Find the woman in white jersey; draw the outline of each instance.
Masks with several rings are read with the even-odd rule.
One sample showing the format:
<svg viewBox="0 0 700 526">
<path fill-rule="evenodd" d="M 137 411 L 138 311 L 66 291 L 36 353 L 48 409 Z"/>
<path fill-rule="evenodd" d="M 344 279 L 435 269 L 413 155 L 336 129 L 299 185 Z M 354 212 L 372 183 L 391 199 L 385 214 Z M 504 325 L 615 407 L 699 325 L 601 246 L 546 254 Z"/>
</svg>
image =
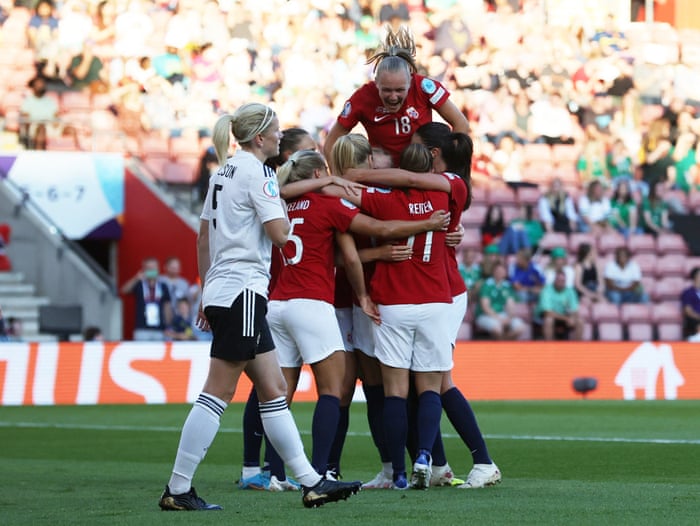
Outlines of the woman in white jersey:
<svg viewBox="0 0 700 526">
<path fill-rule="evenodd" d="M 216 510 L 222 507 L 207 503 L 197 495 L 191 483 L 198 465 L 202 461 L 218 430 L 221 416 L 234 394 L 239 377 L 244 370 L 256 386 L 265 433 L 301 485 L 303 506 L 312 507 L 347 498 L 359 490 L 361 482 L 343 483 L 325 479 L 315 472 L 304 452 L 301 439 L 285 400 L 286 385 L 279 366 L 266 318 L 270 257 L 273 242 L 279 248 L 287 242 L 290 227 L 279 197 L 279 190 L 273 171 L 266 168 L 262 162 L 278 153 L 280 136 L 278 119 L 272 109 L 258 102 L 241 106 L 234 114 L 221 116 L 213 129 L 213 141 L 221 168 L 211 179 L 201 217 L 197 246 L 199 276 L 204 286 L 198 322 L 201 328 L 211 328 L 213 335 L 209 373 L 206 382 L 183 427 L 172 474 L 158 505 L 164 510 Z M 239 145 L 235 155 L 228 159 L 232 133 Z"/>
</svg>

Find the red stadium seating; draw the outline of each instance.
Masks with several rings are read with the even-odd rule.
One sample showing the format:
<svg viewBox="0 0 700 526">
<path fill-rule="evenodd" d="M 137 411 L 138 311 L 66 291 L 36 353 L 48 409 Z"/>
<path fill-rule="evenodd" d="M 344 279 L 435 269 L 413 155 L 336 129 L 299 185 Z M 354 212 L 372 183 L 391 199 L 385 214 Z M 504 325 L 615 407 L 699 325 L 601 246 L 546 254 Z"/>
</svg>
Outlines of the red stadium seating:
<svg viewBox="0 0 700 526">
<path fill-rule="evenodd" d="M 652 300 L 656 302 L 675 301 L 679 300 L 681 293 L 688 285 L 687 281 L 684 278 L 676 276 L 671 276 L 669 277 L 657 278 L 653 291 L 650 294 Z"/>
<path fill-rule="evenodd" d="M 647 276 L 654 277 L 657 275 L 657 263 L 658 257 L 654 254 L 646 253 L 643 253 L 633 256 L 634 260 L 639 266 L 643 276 Z"/>
<path fill-rule="evenodd" d="M 635 323 L 643 323 L 652 324 L 654 320 L 653 319 L 652 312 L 653 306 L 649 304 L 643 304 L 627 303 L 620 306 L 620 318 L 622 322 L 626 324 Z"/>
<path fill-rule="evenodd" d="M 488 207 L 486 204 L 472 203 L 469 209 L 463 212 L 461 218 L 461 222 L 465 229 L 470 228 L 479 228 L 483 223 Z"/>
<path fill-rule="evenodd" d="M 594 323 L 599 324 L 605 322 L 621 322 L 620 310 L 617 305 L 610 303 L 597 302 L 591 305 L 591 319 Z"/>
<path fill-rule="evenodd" d="M 556 247 L 568 248 L 568 238 L 565 233 L 557 232 L 547 232 L 541 239 L 539 244 L 539 248 L 544 251 L 548 251 Z"/>
<path fill-rule="evenodd" d="M 654 331 L 654 326 L 648 323 L 634 322 L 627 325 L 627 339 L 631 341 L 650 341 L 654 339 L 653 333 Z"/>
<path fill-rule="evenodd" d="M 686 255 L 688 252 L 688 248 L 683 237 L 679 234 L 672 233 L 660 234 L 656 239 L 656 248 L 658 254 L 663 255 L 672 253 Z"/>
<path fill-rule="evenodd" d="M 522 205 L 531 205 L 535 206 L 541 195 L 540 189 L 536 187 L 520 187 L 517 191 L 517 198 L 518 202 Z"/>
<path fill-rule="evenodd" d="M 685 269 L 686 261 L 685 256 L 678 254 L 668 254 L 658 258 L 656 265 L 656 274 L 658 278 L 670 277 L 675 276 L 683 278 L 687 276 L 686 267 Z"/>
<path fill-rule="evenodd" d="M 679 341 L 683 340 L 682 329 L 680 323 L 662 323 L 657 326 L 658 336 L 659 341 Z"/>
<path fill-rule="evenodd" d="M 650 234 L 637 234 L 629 237 L 627 241 L 627 246 L 633 255 L 644 253 L 656 254 L 656 239 Z"/>
<path fill-rule="evenodd" d="M 624 335 L 623 328 L 622 324 L 618 322 L 611 322 L 604 322 L 597 324 L 597 328 L 598 340 L 603 341 L 620 341 L 624 339 Z"/>
<path fill-rule="evenodd" d="M 591 233 L 574 232 L 574 233 L 569 234 L 568 243 L 568 249 L 571 254 L 576 254 L 581 243 L 587 243 L 596 248 L 597 250 L 597 242 L 595 236 Z"/>
<path fill-rule="evenodd" d="M 681 324 L 682 318 L 681 305 L 679 301 L 668 301 L 666 302 L 660 302 L 655 304 L 651 310 L 652 319 L 655 324 L 666 323 Z"/>
<path fill-rule="evenodd" d="M 599 237 L 597 244 L 598 252 L 603 256 L 612 255 L 618 247 L 626 245 L 626 241 L 623 235 L 617 232 L 606 232 Z"/>
</svg>

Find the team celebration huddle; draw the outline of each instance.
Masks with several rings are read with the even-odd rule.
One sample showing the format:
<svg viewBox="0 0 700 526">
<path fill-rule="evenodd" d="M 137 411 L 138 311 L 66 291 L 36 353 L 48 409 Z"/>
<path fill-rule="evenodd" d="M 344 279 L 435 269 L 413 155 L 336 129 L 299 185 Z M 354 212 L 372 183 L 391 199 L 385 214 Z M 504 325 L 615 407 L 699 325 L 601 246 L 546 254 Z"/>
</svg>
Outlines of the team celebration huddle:
<svg viewBox="0 0 700 526">
<path fill-rule="evenodd" d="M 297 128 L 281 131 L 274 109 L 260 103 L 249 103 L 218 119 L 211 136 L 221 168 L 211 177 L 201 216 L 197 246 L 198 270 L 204 288 L 197 326 L 213 333 L 208 377 L 184 424 L 171 476 L 158 504 L 164 510 L 218 510 L 222 507 L 205 502 L 192 487 L 193 477 L 219 429 L 220 418 L 234 394 L 241 373 L 245 372 L 254 384 L 243 415 L 243 467 L 238 487 L 274 491 L 299 490 L 306 508 L 346 499 L 363 489 L 427 489 L 431 486 L 479 488 L 499 483 L 502 475 L 490 456 L 470 404 L 451 379 L 452 355 L 458 330 L 467 309 L 467 290 L 458 270 L 455 247 L 463 235 L 459 217 L 471 202 L 470 168 L 473 149 L 466 118 L 449 99 L 449 92 L 438 82 L 417 73 L 413 37 L 404 26 L 396 32 L 388 30 L 382 46 L 368 61 L 374 65 L 374 80 L 359 88 L 346 102 L 319 153 L 310 135 Z M 341 475 L 342 451 L 348 429 L 349 406 L 359 377 L 366 400 L 367 419 L 381 469 L 371 482 L 345 481 Z M 318 397 L 313 417 L 311 459 L 307 455 L 289 407 L 304 363 L 313 371 Z M 464 480 L 456 479 L 446 457 L 439 426 L 443 409 L 472 457 L 473 467 Z M 264 465 L 260 463 L 263 436 L 265 443 Z M 434 110 L 444 122 L 431 122 Z M 352 133 L 358 123 L 367 134 Z M 232 139 L 236 142 L 235 154 L 230 155 Z"/>
</svg>

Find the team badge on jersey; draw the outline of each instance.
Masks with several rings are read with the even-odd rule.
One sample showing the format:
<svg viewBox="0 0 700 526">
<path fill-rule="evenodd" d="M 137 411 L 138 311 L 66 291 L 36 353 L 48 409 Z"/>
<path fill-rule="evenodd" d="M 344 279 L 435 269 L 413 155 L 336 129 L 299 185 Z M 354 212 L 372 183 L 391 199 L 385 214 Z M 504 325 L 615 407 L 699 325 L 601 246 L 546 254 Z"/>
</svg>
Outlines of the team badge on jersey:
<svg viewBox="0 0 700 526">
<path fill-rule="evenodd" d="M 271 198 L 275 198 L 279 197 L 279 190 L 276 182 L 273 178 L 264 183 L 263 188 L 263 192 L 267 197 Z"/>
<path fill-rule="evenodd" d="M 412 106 L 406 110 L 406 114 L 407 114 L 409 118 L 415 120 L 419 118 L 419 112 Z"/>
<path fill-rule="evenodd" d="M 352 203 L 343 198 L 341 198 L 340 201 L 344 206 L 352 210 L 356 209 L 357 207 Z"/>
<path fill-rule="evenodd" d="M 421 88 L 425 93 L 429 95 L 435 92 L 437 88 L 435 82 L 432 80 L 428 78 L 424 78 L 421 82 Z"/>
<path fill-rule="evenodd" d="M 350 101 L 347 101 L 345 104 L 341 113 L 341 117 L 346 117 L 351 113 L 352 109 Z"/>
</svg>

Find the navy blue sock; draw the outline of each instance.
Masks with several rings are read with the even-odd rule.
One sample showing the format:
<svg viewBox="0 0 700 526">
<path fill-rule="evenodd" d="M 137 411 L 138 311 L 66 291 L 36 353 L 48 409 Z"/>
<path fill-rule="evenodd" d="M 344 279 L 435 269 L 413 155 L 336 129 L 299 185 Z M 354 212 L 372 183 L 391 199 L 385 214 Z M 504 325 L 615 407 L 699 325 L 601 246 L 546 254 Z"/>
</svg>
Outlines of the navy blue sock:
<svg viewBox="0 0 700 526">
<path fill-rule="evenodd" d="M 407 414 L 406 399 L 394 396 L 384 397 L 384 429 L 386 440 L 387 448 L 389 452 L 394 474 L 406 472 L 405 457 L 405 452 L 407 432 Z"/>
<path fill-rule="evenodd" d="M 246 403 L 243 415 L 243 466 L 248 467 L 260 466 L 260 455 L 264 431 L 258 408 L 259 404 L 255 388 L 253 388 Z"/>
<path fill-rule="evenodd" d="M 325 474 L 332 445 L 336 435 L 340 415 L 339 398 L 331 395 L 321 395 L 318 399 L 313 416 L 312 427 L 312 455 L 311 464 L 318 473 Z"/>
<path fill-rule="evenodd" d="M 382 385 L 372 385 L 370 386 L 363 384 L 363 389 L 366 399 L 368 424 L 373 441 L 379 453 L 382 463 L 391 462 L 389 453 L 387 449 L 386 440 L 384 432 L 384 393 Z"/>
<path fill-rule="evenodd" d="M 349 406 L 341 406 L 339 419 L 336 434 L 330 452 L 328 462 L 328 469 L 334 469 L 338 472 L 340 472 L 340 462 L 345 441 L 349 425 Z"/>
<path fill-rule="evenodd" d="M 433 465 L 438 466 L 443 466 L 447 464 L 447 461 L 441 434 L 439 429 L 432 449 L 432 453 Z"/>
<path fill-rule="evenodd" d="M 485 441 L 480 430 L 474 413 L 469 403 L 459 390 L 455 386 L 442 394 L 442 403 L 449 420 L 470 451 L 475 464 L 488 464 L 492 463 Z"/>
<path fill-rule="evenodd" d="M 406 447 L 411 461 L 414 462 L 418 455 L 418 422 L 417 418 L 418 406 L 418 397 L 413 380 L 413 378 L 411 378 L 407 400 L 407 434 Z"/>
<path fill-rule="evenodd" d="M 418 450 L 422 452 L 425 451 L 431 453 L 439 429 L 442 410 L 442 406 L 439 393 L 433 391 L 425 391 L 418 396 L 417 424 L 418 444 Z"/>
<path fill-rule="evenodd" d="M 265 463 L 270 472 L 270 475 L 274 475 L 279 481 L 286 480 L 286 476 L 284 462 L 272 445 L 265 434 Z"/>
</svg>

